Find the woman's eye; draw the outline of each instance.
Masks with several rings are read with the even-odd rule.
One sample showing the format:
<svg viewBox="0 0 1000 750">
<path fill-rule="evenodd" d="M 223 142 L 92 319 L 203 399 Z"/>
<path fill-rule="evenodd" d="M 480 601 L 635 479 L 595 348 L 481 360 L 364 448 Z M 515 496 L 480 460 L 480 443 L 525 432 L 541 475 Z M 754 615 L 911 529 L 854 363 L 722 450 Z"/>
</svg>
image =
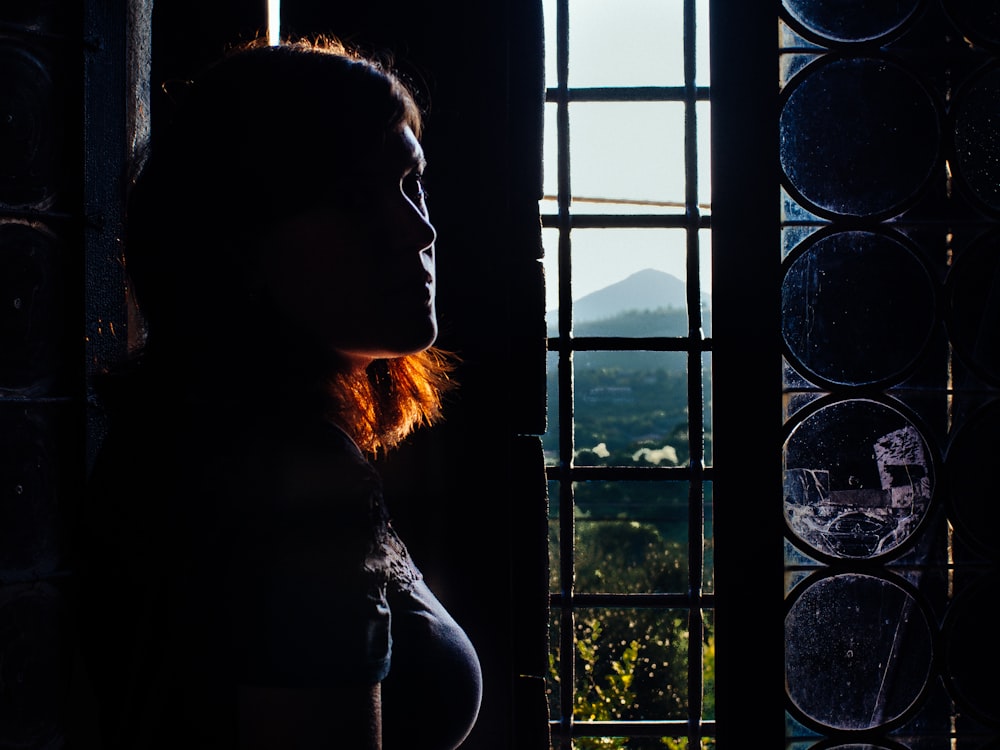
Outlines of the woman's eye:
<svg viewBox="0 0 1000 750">
<path fill-rule="evenodd" d="M 408 197 L 416 203 L 426 199 L 427 193 L 424 185 L 422 173 L 414 171 L 409 173 L 404 177 L 403 184 L 403 188 Z"/>
</svg>

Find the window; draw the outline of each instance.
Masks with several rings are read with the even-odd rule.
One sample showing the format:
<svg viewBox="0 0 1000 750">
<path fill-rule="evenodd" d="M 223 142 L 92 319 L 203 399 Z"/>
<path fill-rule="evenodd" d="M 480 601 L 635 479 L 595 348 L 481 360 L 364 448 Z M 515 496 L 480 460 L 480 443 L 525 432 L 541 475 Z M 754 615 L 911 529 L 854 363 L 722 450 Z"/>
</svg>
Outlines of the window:
<svg viewBox="0 0 1000 750">
<path fill-rule="evenodd" d="M 850 14 L 814 3 L 784 0 L 779 26 L 779 157 L 781 168 L 781 330 L 783 335 L 785 578 L 785 666 L 788 719 L 785 739 L 793 749 L 845 741 L 863 731 L 879 747 L 981 747 L 1000 728 L 1000 695 L 993 675 L 1000 653 L 985 614 L 998 589 L 998 517 L 988 498 L 990 453 L 998 428 L 997 290 L 998 183 L 996 125 L 999 38 L 995 11 L 972 2 L 902 2 Z"/>
<path fill-rule="evenodd" d="M 412 496 L 446 498 L 429 515 L 398 504 L 399 519 L 446 559 L 428 572 L 454 582 L 454 608 L 482 643 L 490 698 L 477 728 L 475 747 L 537 749 L 550 728 L 555 748 L 696 746 L 988 750 L 1000 735 L 995 618 L 1000 530 L 991 488 L 994 447 L 1000 439 L 1000 381 L 995 308 L 1000 207 L 996 122 L 1000 33 L 992 3 L 958 0 L 814 2 L 536 0 L 424 5 L 284 1 L 283 22 L 291 33 L 334 28 L 393 50 L 433 97 L 431 195 L 440 233 L 444 335 L 461 346 L 467 364 L 461 401 L 435 442 L 403 455 Z M 134 140 L 145 65 L 153 81 L 181 77 L 225 42 L 260 28 L 263 4 L 158 3 L 157 42 L 148 46 L 148 0 L 124 0 L 65 12 L 67 2 L 4 8 L 1 53 L 9 71 L 0 230 L 0 361 L 0 437 L 5 448 L 0 563 L 0 662 L 14 670 L 2 706 L 25 708 L 0 724 L 0 744 L 57 744 L 91 717 L 66 716 L 50 697 L 70 693 L 71 581 L 68 530 L 88 456 L 82 435 L 100 431 L 87 406 L 83 371 L 114 359 L 125 342 L 127 306 L 116 273 L 120 161 Z M 684 289 L 672 312 L 589 320 L 603 289 L 649 269 L 680 279 Z M 537 10 L 546 25 L 545 199 L 536 202 L 534 99 L 543 67 L 534 34 Z M 552 515 L 552 586 L 534 582 L 546 544 L 532 461 L 545 464 Z M 639 420 L 650 397 L 665 405 L 683 399 L 684 415 L 662 408 L 634 446 L 612 435 L 608 419 Z M 536 278 L 537 205 L 542 213 L 549 301 Z M 543 459 L 532 440 L 540 432 L 543 372 L 549 378 L 549 423 Z M 550 608 L 552 670 L 545 672 L 545 604 L 525 603 L 536 589 Z M 637 564 L 612 578 L 605 552 L 631 551 Z M 897 672 L 866 657 L 878 652 L 899 657 Z M 471 508 L 490 519 L 469 533 Z M 165 93 L 155 87 L 149 93 L 154 114 Z M 845 461 L 865 470 L 837 475 Z M 814 603 L 819 621 L 800 617 Z"/>
<path fill-rule="evenodd" d="M 632 0 L 612 5 L 580 0 L 551 0 L 544 5 L 546 32 L 545 195 L 541 204 L 548 297 L 548 429 L 544 441 L 550 496 L 551 620 L 549 694 L 552 733 L 559 747 L 709 747 L 714 729 L 711 382 L 708 33 L 707 2 Z"/>
<path fill-rule="evenodd" d="M 557 452 L 547 454 L 558 541 L 553 601 L 556 709 L 552 730 L 563 746 L 659 746 L 655 738 L 747 740 L 790 748 L 990 747 L 997 739 L 996 649 L 985 607 L 998 590 L 998 524 L 989 499 L 989 453 L 998 433 L 996 333 L 997 153 L 994 125 L 999 37 L 993 11 L 963 0 L 921 0 L 878 8 L 861 1 L 845 9 L 785 0 L 777 13 L 744 3 L 711 3 L 712 209 L 696 211 L 711 231 L 711 311 L 700 346 L 711 359 L 705 405 L 705 446 L 703 474 L 631 465 L 633 454 L 615 455 L 613 443 L 579 430 L 602 398 L 622 401 L 608 412 L 627 414 L 627 382 L 580 388 L 586 361 L 604 369 L 620 351 L 658 351 L 621 328 L 588 332 L 582 317 L 564 312 L 589 292 L 576 289 L 589 232 L 656 227 L 670 211 L 659 205 L 596 201 L 635 195 L 588 194 L 576 178 L 589 149 L 574 136 L 574 124 L 586 129 L 585 104 L 611 99 L 624 106 L 649 93 L 649 81 L 574 82 L 573 20 L 589 3 L 556 4 L 548 38 L 570 43 L 556 54 L 558 83 L 549 87 L 549 129 L 560 148 L 553 203 L 544 212 L 549 279 L 558 278 L 558 327 L 551 335 L 550 434 L 558 429 Z M 704 540 L 714 542 L 700 603 L 718 647 L 715 727 L 688 705 L 687 726 L 669 727 L 644 710 L 596 713 L 601 698 L 590 682 L 601 633 L 587 627 L 626 609 L 631 625 L 643 607 L 663 604 L 662 591 L 635 593 L 594 581 L 610 567 L 594 565 L 588 536 L 602 522 L 608 529 L 641 475 L 664 487 L 679 479 L 705 489 Z M 639 652 L 626 637 L 603 676 L 604 699 L 631 708 L 621 679 Z M 605 248 L 610 263 L 598 271 L 608 280 L 630 260 L 626 242 Z M 635 123 L 626 115 L 601 143 L 609 152 L 634 135 Z M 613 22 L 606 19 L 600 43 L 628 57 L 635 49 L 613 42 Z M 615 160 L 609 156 L 603 170 L 613 186 Z M 672 613 L 666 606 L 656 613 L 665 631 Z M 698 549 L 691 545 L 686 564 L 697 564 Z M 651 150 L 646 171 L 660 169 Z M 616 538 L 614 554 L 628 549 Z"/>
</svg>

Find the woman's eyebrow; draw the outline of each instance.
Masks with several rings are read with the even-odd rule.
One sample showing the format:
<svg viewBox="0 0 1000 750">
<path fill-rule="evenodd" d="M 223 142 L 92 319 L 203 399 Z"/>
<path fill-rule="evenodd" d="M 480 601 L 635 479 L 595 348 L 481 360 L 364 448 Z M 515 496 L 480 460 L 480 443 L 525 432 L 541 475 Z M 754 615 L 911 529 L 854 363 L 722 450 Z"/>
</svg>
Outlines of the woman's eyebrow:
<svg viewBox="0 0 1000 750">
<path fill-rule="evenodd" d="M 392 139 L 387 145 L 387 161 L 397 164 L 401 167 L 425 169 L 428 164 L 422 147 L 418 140 L 402 137 Z"/>
<path fill-rule="evenodd" d="M 400 162 L 403 167 L 414 168 L 421 170 L 425 169 L 427 165 L 427 161 L 421 147 L 418 144 L 414 147 L 404 147 L 399 150 Z"/>
</svg>

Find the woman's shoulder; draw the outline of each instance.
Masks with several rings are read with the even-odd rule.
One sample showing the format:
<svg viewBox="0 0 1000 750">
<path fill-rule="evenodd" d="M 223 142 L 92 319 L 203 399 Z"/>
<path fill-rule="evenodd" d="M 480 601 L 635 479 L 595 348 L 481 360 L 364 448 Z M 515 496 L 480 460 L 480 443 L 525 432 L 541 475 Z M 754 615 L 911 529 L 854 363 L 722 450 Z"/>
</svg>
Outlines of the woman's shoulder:
<svg viewBox="0 0 1000 750">
<path fill-rule="evenodd" d="M 91 490 L 101 496 L 118 495 L 127 505 L 152 511 L 153 506 L 172 506 L 172 513 L 203 512 L 262 523 L 319 522 L 330 528 L 328 521 L 336 517 L 340 528 L 381 520 L 381 480 L 376 470 L 343 431 L 317 416 L 288 414 L 262 403 L 236 403 L 207 394 L 195 399 L 183 393 L 160 392 L 156 397 L 144 384 L 119 382 L 106 406 L 106 429 L 91 475 Z"/>
</svg>

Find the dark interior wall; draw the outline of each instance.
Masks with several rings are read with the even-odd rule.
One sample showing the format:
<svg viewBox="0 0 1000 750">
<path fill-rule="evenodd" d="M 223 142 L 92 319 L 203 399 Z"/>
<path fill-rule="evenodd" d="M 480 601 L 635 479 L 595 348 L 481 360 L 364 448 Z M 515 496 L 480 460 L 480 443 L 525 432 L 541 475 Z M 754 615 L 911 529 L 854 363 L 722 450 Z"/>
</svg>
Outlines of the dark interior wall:
<svg viewBox="0 0 1000 750">
<path fill-rule="evenodd" d="M 60 741 L 63 704 L 52 696 L 61 695 L 72 659 L 66 625 L 71 593 L 65 573 L 68 519 L 83 463 L 83 446 L 77 428 L 81 419 L 83 350 L 78 316 L 84 300 L 80 284 L 83 233 L 80 124 L 83 115 L 81 49 L 83 15 L 78 5 L 53 2 L 0 4 L 0 326 L 0 747 L 40 747 Z"/>
<path fill-rule="evenodd" d="M 471 635 L 484 667 L 484 699 L 480 720 L 465 747 L 475 750 L 548 748 L 543 676 L 547 667 L 545 486 L 538 433 L 544 430 L 544 327 L 538 210 L 543 88 L 540 2 L 465 3 L 454 0 L 427 5 L 394 1 L 346 4 L 283 0 L 282 34 L 330 33 L 373 52 L 390 54 L 403 74 L 415 83 L 428 109 L 424 142 L 431 216 L 438 232 L 440 346 L 460 355 L 459 390 L 446 409 L 445 422 L 419 435 L 380 463 L 393 520 L 434 590 Z M 186 78 L 230 43 L 262 30 L 266 12 L 262 2 L 175 0 L 155 4 L 153 22 L 152 125 L 155 129 L 161 81 Z"/>
</svg>

